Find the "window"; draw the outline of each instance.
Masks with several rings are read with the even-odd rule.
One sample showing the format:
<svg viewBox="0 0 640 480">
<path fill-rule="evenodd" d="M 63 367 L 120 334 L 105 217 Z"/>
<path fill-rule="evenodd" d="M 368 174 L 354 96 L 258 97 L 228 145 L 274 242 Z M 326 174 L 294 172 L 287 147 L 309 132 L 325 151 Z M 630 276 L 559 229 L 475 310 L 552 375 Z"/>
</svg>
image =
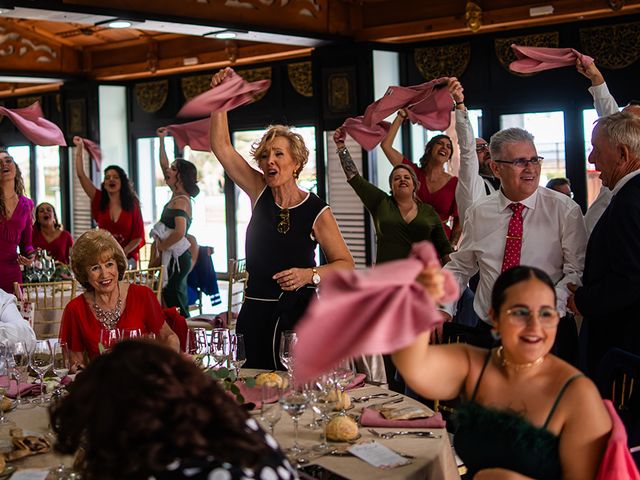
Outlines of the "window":
<svg viewBox="0 0 640 480">
<path fill-rule="evenodd" d="M 527 113 L 500 115 L 501 129 L 516 127 L 525 129 L 534 136 L 534 141 L 538 154 L 544 158 L 540 180 L 540 185 L 545 185 L 550 178 L 566 177 L 565 156 L 564 115 L 562 111 L 553 112 Z"/>
<path fill-rule="evenodd" d="M 36 194 L 37 203 L 47 202 L 53 205 L 56 210 L 59 219 L 62 221 L 62 205 L 60 185 L 60 151 L 58 146 L 35 146 L 36 158 L 36 168 L 37 176 L 36 180 L 37 196 Z"/>
<path fill-rule="evenodd" d="M 592 149 L 591 140 L 591 136 L 594 126 L 594 122 L 599 118 L 595 110 L 596 109 L 585 109 L 583 113 L 584 148 L 586 161 L 587 187 L 587 204 L 589 207 L 597 197 L 602 186 L 599 172 L 596 170 L 594 165 L 587 161 Z"/>
<path fill-rule="evenodd" d="M 15 162 L 19 167 L 24 184 L 25 196 L 32 198 L 30 180 L 30 147 L 27 145 L 22 145 L 20 146 L 11 146 L 7 148 L 8 153 L 12 156 Z"/>
</svg>

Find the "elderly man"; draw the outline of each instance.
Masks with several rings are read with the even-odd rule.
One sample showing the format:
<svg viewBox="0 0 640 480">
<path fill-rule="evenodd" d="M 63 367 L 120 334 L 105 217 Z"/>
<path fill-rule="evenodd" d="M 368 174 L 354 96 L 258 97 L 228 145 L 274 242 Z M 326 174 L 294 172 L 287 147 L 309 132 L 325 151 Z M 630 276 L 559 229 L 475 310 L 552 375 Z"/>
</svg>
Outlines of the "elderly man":
<svg viewBox="0 0 640 480">
<path fill-rule="evenodd" d="M 596 123 L 591 140 L 593 148 L 588 160 L 599 170 L 603 185 L 612 191 L 612 200 L 593 229 L 588 243 L 582 287 L 575 290 L 575 297 L 570 298 L 570 306 L 575 312 L 583 315 L 587 329 L 587 368 L 592 375 L 602 357 L 611 347 L 618 347 L 640 355 L 640 324 L 638 317 L 640 310 L 640 118 L 627 110 L 600 118 Z"/>
<path fill-rule="evenodd" d="M 0 289 L 0 343 L 6 343 L 11 345 L 19 341 L 24 342 L 29 346 L 35 343 L 36 338 L 33 330 L 27 321 L 23 318 L 18 309 L 16 297 Z"/>
<path fill-rule="evenodd" d="M 583 269 L 586 234 L 583 217 L 578 205 L 566 196 L 539 186 L 542 158 L 538 156 L 531 133 L 519 128 L 510 128 L 497 132 L 491 139 L 491 165 L 495 174 L 501 181 L 501 190 L 479 200 L 468 209 L 458 252 L 451 254 L 451 261 L 444 267 L 452 272 L 463 290 L 470 277 L 479 271 L 480 281 L 475 295 L 474 308 L 481 320 L 480 325 L 489 331 L 490 327 L 489 312 L 491 291 L 496 279 L 502 271 L 519 264 L 536 266 L 547 272 L 556 284 L 558 300 L 557 307 L 561 316 L 565 315 L 566 301 L 570 293 L 567 284 L 580 278 Z M 453 306 L 447 306 L 447 313 L 452 314 Z M 575 355 L 577 345 L 573 345 L 571 355 Z M 575 323 L 572 327 L 575 342 Z"/>
</svg>

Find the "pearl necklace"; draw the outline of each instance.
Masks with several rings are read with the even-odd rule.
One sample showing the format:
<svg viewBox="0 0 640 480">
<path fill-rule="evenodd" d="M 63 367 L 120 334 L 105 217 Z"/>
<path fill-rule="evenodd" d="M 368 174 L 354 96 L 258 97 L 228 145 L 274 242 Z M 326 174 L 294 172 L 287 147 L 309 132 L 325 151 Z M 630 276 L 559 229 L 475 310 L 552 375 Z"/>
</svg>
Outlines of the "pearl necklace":
<svg viewBox="0 0 640 480">
<path fill-rule="evenodd" d="M 508 360 L 504 355 L 504 350 L 501 345 L 498 349 L 497 353 L 503 367 L 507 368 L 507 367 L 511 368 L 516 372 L 527 369 L 535 367 L 539 365 L 543 362 L 546 357 L 546 355 L 541 356 L 532 362 L 524 363 L 515 363 Z"/>
<path fill-rule="evenodd" d="M 109 310 L 101 308 L 97 303 L 97 298 L 94 290 L 94 303 L 93 305 L 95 313 L 97 319 L 103 326 L 109 330 L 114 330 L 121 316 L 121 307 L 122 305 L 120 293 L 119 284 L 118 285 L 118 298 L 115 306 L 113 309 Z"/>
</svg>

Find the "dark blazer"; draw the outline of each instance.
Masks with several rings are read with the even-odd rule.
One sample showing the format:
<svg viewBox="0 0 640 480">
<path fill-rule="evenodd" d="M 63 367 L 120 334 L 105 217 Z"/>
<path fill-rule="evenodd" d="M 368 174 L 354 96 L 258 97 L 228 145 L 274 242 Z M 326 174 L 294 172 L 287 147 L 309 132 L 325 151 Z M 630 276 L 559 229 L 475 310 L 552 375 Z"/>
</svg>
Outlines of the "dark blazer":
<svg viewBox="0 0 640 480">
<path fill-rule="evenodd" d="M 584 317 L 587 329 L 587 352 L 588 372 L 593 376 L 596 367 L 603 355 L 612 347 L 618 347 L 636 354 L 640 354 L 640 174 L 628 181 L 613 198 L 592 232 L 587 245 L 582 287 L 577 290 L 575 296 L 576 305 Z"/>
</svg>

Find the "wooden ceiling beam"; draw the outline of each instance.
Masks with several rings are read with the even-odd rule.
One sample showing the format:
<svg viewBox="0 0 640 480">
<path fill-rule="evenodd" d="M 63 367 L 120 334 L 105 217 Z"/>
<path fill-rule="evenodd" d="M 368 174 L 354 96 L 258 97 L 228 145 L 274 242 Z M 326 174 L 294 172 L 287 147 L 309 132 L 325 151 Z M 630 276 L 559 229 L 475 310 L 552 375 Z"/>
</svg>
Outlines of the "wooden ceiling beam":
<svg viewBox="0 0 640 480">
<path fill-rule="evenodd" d="M 0 84 L 0 98 L 14 97 L 18 96 L 39 94 L 43 93 L 59 91 L 63 83 L 59 82 L 60 83 L 38 84 L 34 85 L 30 84 L 27 86 L 21 86 L 25 84 L 20 84 L 20 86 L 4 83 Z"/>
<path fill-rule="evenodd" d="M 478 33 L 484 33 L 505 30 L 587 20 L 591 19 L 640 13 L 640 0 L 627 0 L 627 4 L 618 11 L 613 11 L 601 0 L 562 0 L 547 2 L 554 7 L 554 14 L 537 17 L 530 17 L 529 8 L 535 6 L 540 6 L 540 3 L 522 6 L 483 11 L 482 16 L 482 25 Z M 432 18 L 396 24 L 365 28 L 356 33 L 356 41 L 374 41 L 390 43 L 404 43 L 459 36 L 468 36 L 473 34 L 467 26 L 462 11 L 460 15 Z"/>
</svg>

